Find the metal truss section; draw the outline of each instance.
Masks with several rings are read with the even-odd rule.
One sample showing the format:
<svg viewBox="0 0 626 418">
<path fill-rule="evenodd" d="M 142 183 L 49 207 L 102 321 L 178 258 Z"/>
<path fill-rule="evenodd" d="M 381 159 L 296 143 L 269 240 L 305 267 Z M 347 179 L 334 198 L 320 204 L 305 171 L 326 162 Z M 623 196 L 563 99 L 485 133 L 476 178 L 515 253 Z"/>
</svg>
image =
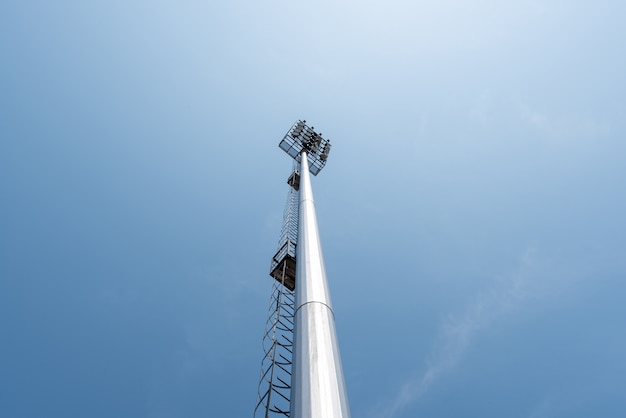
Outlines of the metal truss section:
<svg viewBox="0 0 626 418">
<path fill-rule="evenodd" d="M 300 162 L 302 152 L 306 150 L 309 164 L 309 170 L 313 175 L 317 175 L 325 165 L 331 148 L 330 141 L 322 137 L 322 134 L 315 132 L 313 127 L 307 126 L 305 120 L 298 120 L 290 129 L 279 144 L 279 147 L 283 150 L 295 160 Z"/>
<path fill-rule="evenodd" d="M 293 346 L 294 314 L 295 296 L 296 250 L 298 235 L 299 189 L 299 179 L 298 164 L 294 162 L 293 172 L 288 181 L 290 186 L 283 216 L 283 220 L 278 243 L 278 250 L 272 259 L 270 270 L 270 274 L 274 279 L 263 342 L 264 357 L 262 361 L 257 401 L 254 412 L 254 418 L 289 417 L 290 411 L 291 381 Z"/>
<path fill-rule="evenodd" d="M 290 407 L 293 340 L 295 294 L 280 282 L 276 280 L 273 285 L 263 342 L 264 356 L 262 362 L 257 402 L 254 413 L 254 418 L 289 417 Z"/>
<path fill-rule="evenodd" d="M 288 193 L 278 245 L 278 250 L 272 259 L 270 269 L 270 274 L 273 278 L 282 283 L 290 290 L 295 290 L 296 260 L 296 250 L 298 234 L 298 228 L 299 182 L 295 184 L 294 179 L 299 177 L 296 163 L 294 163 L 294 170 L 288 181 L 291 186 Z"/>
<path fill-rule="evenodd" d="M 292 291 L 295 289 L 296 273 L 296 243 L 292 241 L 288 240 L 277 252 L 272 259 L 270 275 L 290 290 Z"/>
<path fill-rule="evenodd" d="M 298 238 L 298 227 L 299 205 L 299 190 L 294 187 L 290 187 L 289 189 L 283 214 L 283 222 L 280 233 L 278 244 L 279 249 L 288 241 L 297 242 Z M 295 176 L 299 177 L 297 164 L 294 164 L 293 174 L 290 176 L 290 180 Z"/>
</svg>

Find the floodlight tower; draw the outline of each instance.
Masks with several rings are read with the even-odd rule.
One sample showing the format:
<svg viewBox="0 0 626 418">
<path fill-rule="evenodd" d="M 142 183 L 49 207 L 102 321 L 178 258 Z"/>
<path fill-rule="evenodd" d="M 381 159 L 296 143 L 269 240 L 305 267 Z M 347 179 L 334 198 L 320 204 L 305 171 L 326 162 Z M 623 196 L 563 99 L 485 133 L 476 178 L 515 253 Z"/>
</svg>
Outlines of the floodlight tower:
<svg viewBox="0 0 626 418">
<path fill-rule="evenodd" d="M 325 166 L 331 146 L 329 141 L 316 132 L 303 121 L 297 121 L 290 129 L 278 146 L 295 160 L 294 170 L 288 181 L 290 187 L 278 251 L 272 260 L 270 274 L 275 280 L 264 341 L 265 355 L 263 361 L 255 417 L 267 418 L 278 415 L 294 418 L 349 418 L 350 414 L 336 334 L 334 316 L 321 248 L 310 176 L 315 175 Z"/>
</svg>

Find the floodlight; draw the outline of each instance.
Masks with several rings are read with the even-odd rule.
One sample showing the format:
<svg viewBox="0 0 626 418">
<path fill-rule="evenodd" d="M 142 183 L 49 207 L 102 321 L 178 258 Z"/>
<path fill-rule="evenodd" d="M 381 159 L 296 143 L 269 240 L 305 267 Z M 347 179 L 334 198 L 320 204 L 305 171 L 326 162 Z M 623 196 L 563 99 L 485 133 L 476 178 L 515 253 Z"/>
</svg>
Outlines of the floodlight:
<svg viewBox="0 0 626 418">
<path fill-rule="evenodd" d="M 309 170 L 313 175 L 317 175 L 325 165 L 327 160 L 331 145 L 329 140 L 322 137 L 322 134 L 315 132 L 313 127 L 307 126 L 305 120 L 298 120 L 289 130 L 279 144 L 279 147 L 283 150 L 295 160 L 301 163 L 301 153 L 306 150 L 309 166 Z"/>
</svg>

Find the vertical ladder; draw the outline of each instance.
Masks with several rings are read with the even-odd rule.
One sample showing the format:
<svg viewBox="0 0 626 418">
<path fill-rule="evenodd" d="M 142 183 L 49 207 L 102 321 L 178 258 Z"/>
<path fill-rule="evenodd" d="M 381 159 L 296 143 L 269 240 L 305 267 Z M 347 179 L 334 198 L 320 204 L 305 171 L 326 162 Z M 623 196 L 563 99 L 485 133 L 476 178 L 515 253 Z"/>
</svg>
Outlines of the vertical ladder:
<svg viewBox="0 0 626 418">
<path fill-rule="evenodd" d="M 294 319 L 296 255 L 298 228 L 299 183 L 298 165 L 294 162 L 294 170 L 288 181 L 289 189 L 278 246 L 278 250 L 272 259 L 270 270 L 270 274 L 274 279 L 268 312 L 268 317 L 263 338 L 263 347 L 264 355 L 262 360 L 257 401 L 254 412 L 254 418 L 289 417 L 290 406 Z"/>
</svg>

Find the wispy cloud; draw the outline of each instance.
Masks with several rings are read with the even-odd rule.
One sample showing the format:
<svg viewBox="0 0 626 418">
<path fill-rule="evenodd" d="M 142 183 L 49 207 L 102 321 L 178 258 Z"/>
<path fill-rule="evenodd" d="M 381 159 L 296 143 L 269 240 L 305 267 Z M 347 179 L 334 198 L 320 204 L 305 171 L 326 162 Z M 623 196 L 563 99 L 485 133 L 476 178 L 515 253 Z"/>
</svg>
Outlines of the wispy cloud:
<svg viewBox="0 0 626 418">
<path fill-rule="evenodd" d="M 522 310 L 534 299 L 539 299 L 556 292 L 576 277 L 538 257 L 535 250 L 528 248 L 522 256 L 518 269 L 508 276 L 497 279 L 495 283 L 472 299 L 460 315 L 452 315 L 447 318 L 441 328 L 426 369 L 422 374 L 406 382 L 383 410 L 376 412 L 376 416 L 387 418 L 393 417 L 410 404 L 415 402 L 438 380 L 451 371 L 461 360 L 466 350 L 481 332 L 497 321 Z"/>
<path fill-rule="evenodd" d="M 562 141 L 571 142 L 575 140 L 584 141 L 606 137 L 611 133 L 612 128 L 603 115 L 595 113 L 583 113 L 564 110 L 550 109 L 550 106 L 543 106 L 523 98 L 521 93 L 513 93 L 507 94 L 491 89 L 486 89 L 475 97 L 468 107 L 468 120 L 473 124 L 485 128 L 494 128 L 496 124 L 505 122 L 520 129 L 525 129 L 532 133 L 532 137 L 540 137 L 556 142 Z"/>
<path fill-rule="evenodd" d="M 596 119 L 592 115 L 588 115 L 581 117 L 581 115 L 553 114 L 544 111 L 540 111 L 519 99 L 516 99 L 516 106 L 519 119 L 525 124 L 546 137 L 555 140 L 569 140 L 577 138 L 586 139 L 592 138 L 605 137 L 611 132 L 611 128 L 609 124 Z"/>
</svg>

